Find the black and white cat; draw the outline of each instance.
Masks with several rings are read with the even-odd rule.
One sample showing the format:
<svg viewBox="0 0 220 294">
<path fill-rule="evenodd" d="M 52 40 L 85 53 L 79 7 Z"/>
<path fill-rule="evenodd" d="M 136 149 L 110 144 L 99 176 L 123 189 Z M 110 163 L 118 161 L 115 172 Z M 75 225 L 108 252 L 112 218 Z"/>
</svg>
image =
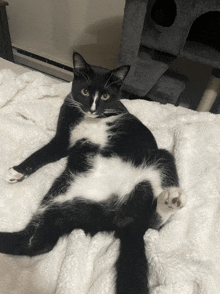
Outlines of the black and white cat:
<svg viewBox="0 0 220 294">
<path fill-rule="evenodd" d="M 11 183 L 23 180 L 44 165 L 58 160 L 67 156 L 67 163 L 64 171 L 56 180 L 43 198 L 39 208 L 23 230 L 11 233 L 7 232 L 0 232 L 0 252 L 5 254 L 34 256 L 51 251 L 61 236 L 67 236 L 75 229 L 82 229 L 88 234 L 94 235 L 99 232 L 114 232 L 116 238 L 120 238 L 120 251 L 115 266 L 116 275 L 115 288 L 115 294 L 136 294 L 149 293 L 148 284 L 148 268 L 143 237 L 148 228 L 158 229 L 167 222 L 172 215 L 186 204 L 186 196 L 179 187 L 177 173 L 173 156 L 166 150 L 158 149 L 155 139 L 151 133 L 135 116 L 131 115 L 119 100 L 121 85 L 129 70 L 129 66 L 122 66 L 114 70 L 109 70 L 89 65 L 79 53 L 73 53 L 74 76 L 71 93 L 67 96 L 61 108 L 55 137 L 46 145 L 29 157 L 19 165 L 9 169 L 5 179 Z"/>
</svg>

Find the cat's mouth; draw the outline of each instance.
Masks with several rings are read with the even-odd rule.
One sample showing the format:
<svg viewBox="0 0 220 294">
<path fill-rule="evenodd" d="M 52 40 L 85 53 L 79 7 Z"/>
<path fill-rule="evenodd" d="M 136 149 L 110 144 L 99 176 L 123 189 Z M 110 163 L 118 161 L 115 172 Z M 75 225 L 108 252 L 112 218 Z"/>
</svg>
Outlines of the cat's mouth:
<svg viewBox="0 0 220 294">
<path fill-rule="evenodd" d="M 88 112 L 84 112 L 84 114 L 88 117 L 93 118 L 95 118 L 99 117 L 99 114 L 95 113 L 96 112 L 92 113 L 89 111 Z"/>
<path fill-rule="evenodd" d="M 113 111 L 107 111 L 102 113 L 87 111 L 83 111 L 82 109 L 83 114 L 84 113 L 86 117 L 93 118 L 105 118 L 111 116 L 115 116 L 121 114 L 121 112 L 120 111 L 116 111 L 112 110 Z"/>
</svg>

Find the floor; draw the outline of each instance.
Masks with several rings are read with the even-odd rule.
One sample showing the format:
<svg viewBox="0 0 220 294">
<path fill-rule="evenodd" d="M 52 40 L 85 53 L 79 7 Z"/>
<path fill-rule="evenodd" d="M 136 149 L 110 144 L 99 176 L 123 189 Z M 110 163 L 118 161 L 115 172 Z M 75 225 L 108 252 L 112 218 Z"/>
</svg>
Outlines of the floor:
<svg viewBox="0 0 220 294">
<path fill-rule="evenodd" d="M 196 110 L 204 91 L 206 88 L 209 81 L 211 77 L 212 68 L 211 66 L 192 61 L 185 58 L 178 58 L 171 66 L 174 70 L 180 73 L 185 75 L 189 80 L 184 91 L 181 96 L 180 102 L 180 106 Z M 216 114 L 220 113 L 220 95 L 218 95 L 213 106 L 210 111 L 211 112 Z"/>
</svg>

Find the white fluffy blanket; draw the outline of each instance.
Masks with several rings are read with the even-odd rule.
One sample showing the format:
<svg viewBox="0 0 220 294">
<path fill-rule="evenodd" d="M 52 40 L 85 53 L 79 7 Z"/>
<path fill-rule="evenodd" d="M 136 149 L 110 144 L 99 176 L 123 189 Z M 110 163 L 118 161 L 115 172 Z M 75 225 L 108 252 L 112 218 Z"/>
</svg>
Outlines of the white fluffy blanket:
<svg viewBox="0 0 220 294">
<path fill-rule="evenodd" d="M 152 294 L 220 294 L 220 130 L 220 116 L 207 113 L 199 113 L 182 108 L 139 100 L 135 101 L 124 101 L 124 103 L 130 112 L 137 116 L 154 134 L 160 147 L 166 148 L 174 153 L 176 159 L 181 185 L 188 196 L 187 206 L 177 213 L 171 222 L 159 232 L 152 230 L 148 230 L 145 235 L 147 256 L 150 263 L 150 274 L 149 281 Z M 50 140 L 54 136 L 59 109 L 71 87 L 71 83 L 56 83 L 51 79 L 42 74 L 35 72 L 29 72 L 18 76 L 10 70 L 0 70 L 0 231 L 13 231 L 22 229 L 28 221 L 55 177 L 60 173 L 65 163 L 65 159 L 42 168 L 23 182 L 12 185 L 4 181 L 4 175 L 8 168 L 19 163 L 29 155 Z M 0 253 L 0 294 L 7 294 L 114 294 L 114 276 L 113 265 L 117 256 L 119 243 L 111 235 L 97 234 L 94 238 L 86 237 L 83 231 L 79 230 L 74 232 L 66 239 L 60 239 L 57 245 L 50 253 L 33 258 L 7 256 Z"/>
</svg>

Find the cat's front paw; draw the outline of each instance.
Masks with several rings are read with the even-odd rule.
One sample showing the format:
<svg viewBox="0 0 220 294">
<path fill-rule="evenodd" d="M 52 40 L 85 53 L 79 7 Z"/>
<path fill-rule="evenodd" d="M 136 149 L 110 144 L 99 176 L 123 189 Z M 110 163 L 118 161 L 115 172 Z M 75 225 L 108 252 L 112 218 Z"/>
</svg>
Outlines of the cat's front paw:
<svg viewBox="0 0 220 294">
<path fill-rule="evenodd" d="M 5 176 L 5 180 L 10 183 L 15 183 L 21 181 L 25 178 L 25 175 L 16 171 L 14 168 L 10 168 L 6 174 Z"/>
<path fill-rule="evenodd" d="M 170 216 L 174 214 L 177 211 L 182 208 L 186 205 L 187 199 L 186 195 L 181 189 L 176 187 L 172 187 L 164 191 L 158 196 L 157 201 L 157 211 L 162 218 L 163 223 L 168 220 Z"/>
</svg>

